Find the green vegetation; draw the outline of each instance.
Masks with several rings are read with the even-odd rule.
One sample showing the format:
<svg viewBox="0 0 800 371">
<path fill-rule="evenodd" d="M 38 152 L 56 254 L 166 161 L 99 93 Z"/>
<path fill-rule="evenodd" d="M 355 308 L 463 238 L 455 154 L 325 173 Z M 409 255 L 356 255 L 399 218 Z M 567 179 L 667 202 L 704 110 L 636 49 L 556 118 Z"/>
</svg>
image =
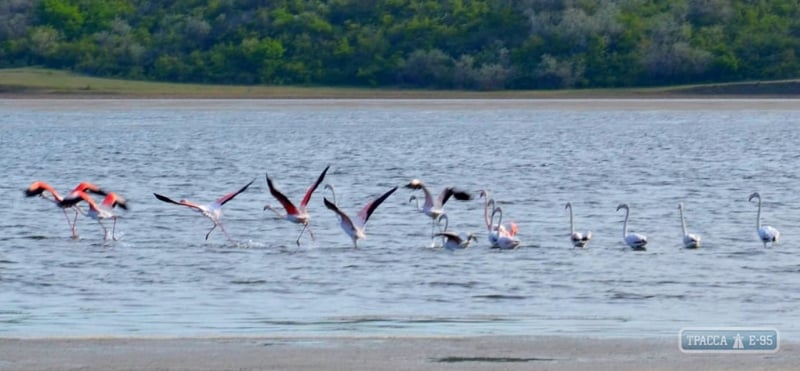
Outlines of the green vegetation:
<svg viewBox="0 0 800 371">
<path fill-rule="evenodd" d="M 795 0 L 404 0 L 177 0 L 165 2 L 138 0 L 4 0 L 0 6 L 0 68 L 43 66 L 97 77 L 209 84 L 320 86 L 480 90 L 636 87 L 716 82 L 794 78 L 800 75 L 800 8 Z M 88 84 L 91 89 L 102 89 L 104 79 Z"/>
</svg>

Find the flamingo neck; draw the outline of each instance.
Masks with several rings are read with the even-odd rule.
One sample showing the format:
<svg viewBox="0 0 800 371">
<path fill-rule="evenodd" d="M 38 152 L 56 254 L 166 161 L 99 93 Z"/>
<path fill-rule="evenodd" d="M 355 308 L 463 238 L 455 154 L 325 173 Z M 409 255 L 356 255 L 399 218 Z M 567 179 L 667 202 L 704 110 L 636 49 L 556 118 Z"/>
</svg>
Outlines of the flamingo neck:
<svg viewBox="0 0 800 371">
<path fill-rule="evenodd" d="M 571 207 L 569 207 L 569 213 L 570 227 L 571 233 L 574 233 L 575 231 L 573 221 L 573 212 Z"/>
<path fill-rule="evenodd" d="M 626 208 L 626 214 L 623 227 L 623 239 L 627 237 L 628 233 L 627 225 L 629 216 L 629 209 Z"/>
<path fill-rule="evenodd" d="M 687 229 L 684 217 L 683 207 L 679 209 L 680 212 L 681 222 L 683 234 L 685 237 L 687 234 Z"/>
<path fill-rule="evenodd" d="M 759 196 L 758 200 L 758 204 L 757 219 L 757 230 L 760 230 L 761 228 L 761 222 L 760 218 L 761 210 L 761 199 Z"/>
</svg>

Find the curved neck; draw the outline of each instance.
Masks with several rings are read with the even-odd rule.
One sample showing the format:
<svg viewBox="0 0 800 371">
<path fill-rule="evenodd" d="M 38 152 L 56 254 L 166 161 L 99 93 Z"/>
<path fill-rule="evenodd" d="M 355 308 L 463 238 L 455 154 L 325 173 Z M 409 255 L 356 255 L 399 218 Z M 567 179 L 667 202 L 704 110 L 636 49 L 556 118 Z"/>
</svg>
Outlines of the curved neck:
<svg viewBox="0 0 800 371">
<path fill-rule="evenodd" d="M 685 237 L 687 234 L 687 229 L 684 217 L 684 212 L 682 207 L 680 208 L 679 208 L 681 220 L 681 222 L 683 234 Z"/>
<path fill-rule="evenodd" d="M 438 222 L 441 227 L 441 223 L 443 219 L 445 224 L 444 229 L 440 232 L 447 232 L 449 225 L 449 219 L 446 214 L 442 214 L 438 219 Z"/>
<path fill-rule="evenodd" d="M 332 193 L 333 203 L 337 205 L 338 205 L 336 197 L 335 187 L 329 184 L 327 184 L 326 183 L 325 188 L 330 189 L 331 193 Z"/>
<path fill-rule="evenodd" d="M 496 214 L 498 214 L 498 220 L 497 224 L 498 228 L 502 225 L 502 217 L 503 213 L 502 208 L 498 206 L 499 207 L 495 207 L 493 211 L 491 221 L 493 222 L 495 213 Z"/>
</svg>

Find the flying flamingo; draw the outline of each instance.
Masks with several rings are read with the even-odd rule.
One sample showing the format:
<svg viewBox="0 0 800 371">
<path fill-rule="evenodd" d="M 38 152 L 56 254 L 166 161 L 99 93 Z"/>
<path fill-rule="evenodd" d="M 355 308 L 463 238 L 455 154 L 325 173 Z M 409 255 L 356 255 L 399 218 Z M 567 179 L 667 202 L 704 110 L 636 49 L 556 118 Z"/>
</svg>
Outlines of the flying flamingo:
<svg viewBox="0 0 800 371">
<path fill-rule="evenodd" d="M 584 235 L 580 232 L 576 232 L 574 227 L 573 220 L 573 207 L 571 202 L 567 202 L 564 208 L 569 210 L 570 224 L 570 228 L 571 232 L 570 234 L 570 238 L 574 247 L 585 247 L 591 239 L 592 235 L 591 231 L 587 231 Z"/>
<path fill-rule="evenodd" d="M 699 235 L 693 234 L 688 233 L 684 216 L 684 206 L 682 202 L 678 204 L 678 208 L 680 212 L 681 223 L 682 227 L 683 237 L 683 243 L 685 248 L 700 248 L 701 237 Z"/>
<path fill-rule="evenodd" d="M 326 207 L 336 213 L 339 217 L 340 221 L 340 225 L 344 232 L 351 238 L 355 248 L 358 248 L 357 244 L 357 240 L 366 238 L 365 232 L 365 228 L 367 221 L 380 204 L 386 200 L 390 195 L 396 191 L 398 187 L 393 188 L 374 200 L 366 204 L 359 212 L 355 218 L 351 218 L 339 208 L 336 202 L 336 196 L 334 187 L 327 183 L 324 188 L 330 189 L 333 194 L 333 203 L 326 198 L 323 200 Z"/>
<path fill-rule="evenodd" d="M 641 234 L 635 233 L 628 234 L 627 224 L 629 216 L 629 204 L 620 204 L 616 210 L 625 209 L 626 213 L 623 229 L 623 237 L 626 244 L 635 250 L 646 250 L 647 240 L 646 236 Z"/>
<path fill-rule="evenodd" d="M 313 193 L 323 180 L 330 166 L 327 166 L 323 171 L 318 178 L 307 190 L 300 204 L 299 208 L 294 205 L 286 196 L 274 187 L 273 182 L 267 174 L 266 179 L 271 195 L 277 199 L 286 211 L 286 214 L 283 214 L 271 205 L 265 205 L 263 210 L 269 209 L 276 213 L 279 218 L 298 224 L 302 224 L 303 228 L 297 238 L 296 243 L 300 247 L 300 239 L 307 228 L 312 239 L 315 240 L 313 232 L 308 225 L 310 220 L 310 216 L 307 211 L 307 205 Z"/>
<path fill-rule="evenodd" d="M 72 222 L 67 214 L 66 207 L 59 206 L 64 198 L 51 186 L 47 183 L 42 181 L 34 181 L 25 191 L 26 197 L 31 197 L 38 196 L 52 202 L 61 208 L 71 231 L 73 240 L 78 238 L 76 226 L 77 219 L 80 209 L 76 206 L 72 207 L 75 213 Z M 89 192 L 105 196 L 107 193 L 99 187 L 89 182 L 81 182 L 70 192 L 67 198 L 76 198 L 78 192 Z M 48 197 L 45 192 L 50 193 Z"/>
<path fill-rule="evenodd" d="M 445 213 L 439 217 L 438 221 L 441 225 L 441 220 L 445 220 L 445 225 L 444 230 L 434 235 L 443 237 L 443 247 L 448 250 L 467 249 L 472 241 L 477 241 L 477 238 L 474 233 L 470 233 L 466 236 L 453 232 L 448 231 L 449 218 Z"/>
<path fill-rule="evenodd" d="M 496 214 L 499 218 L 497 224 L 499 226 L 497 229 L 498 234 L 496 246 L 491 247 L 505 250 L 510 249 L 516 249 L 522 243 L 516 236 L 518 229 L 517 224 L 512 222 L 508 224 L 508 228 L 502 225 L 502 219 L 503 211 L 502 207 L 498 206 L 493 209 L 490 221 L 493 222 Z"/>
<path fill-rule="evenodd" d="M 255 180 L 255 179 L 237 191 L 229 193 L 219 198 L 211 204 L 205 205 L 200 205 L 184 199 L 177 202 L 165 196 L 155 193 L 154 196 L 161 201 L 174 204 L 188 207 L 200 213 L 204 216 L 210 219 L 213 224 L 212 228 L 207 233 L 204 240 L 208 240 L 210 234 L 218 225 L 230 243 L 233 241 L 225 229 L 221 220 L 222 214 L 222 206 L 233 199 L 239 194 L 245 191 Z"/>
<path fill-rule="evenodd" d="M 89 211 L 85 214 L 89 217 L 97 221 L 104 231 L 104 241 L 106 241 L 108 236 L 107 229 L 101 220 L 108 219 L 113 219 L 112 234 L 112 239 L 117 240 L 115 233 L 116 222 L 119 216 L 113 213 L 113 208 L 117 206 L 123 209 L 127 210 L 127 205 L 126 200 L 113 192 L 108 193 L 100 205 L 99 205 L 86 193 L 82 191 L 72 192 L 73 197 L 63 199 L 59 204 L 63 207 L 71 207 L 84 200 L 89 206 Z"/>
<path fill-rule="evenodd" d="M 778 243 L 780 238 L 780 232 L 772 226 L 761 226 L 761 206 L 762 200 L 760 194 L 757 192 L 753 192 L 749 197 L 748 201 L 752 201 L 753 197 L 758 199 L 757 229 L 759 237 L 763 243 L 765 248 L 766 248 L 768 242 L 771 242 L 772 246 Z"/>
<path fill-rule="evenodd" d="M 420 189 L 424 192 L 425 202 L 421 207 L 419 204 L 419 200 L 414 194 L 410 197 L 409 202 L 416 201 L 416 207 L 418 211 L 432 218 L 431 236 L 434 237 L 434 229 L 439 217 L 444 214 L 444 206 L 451 196 L 458 200 L 466 201 L 471 199 L 471 195 L 466 192 L 458 190 L 452 187 L 445 188 L 435 200 L 426 186 L 418 179 L 413 179 L 404 187 L 416 190 Z"/>
</svg>

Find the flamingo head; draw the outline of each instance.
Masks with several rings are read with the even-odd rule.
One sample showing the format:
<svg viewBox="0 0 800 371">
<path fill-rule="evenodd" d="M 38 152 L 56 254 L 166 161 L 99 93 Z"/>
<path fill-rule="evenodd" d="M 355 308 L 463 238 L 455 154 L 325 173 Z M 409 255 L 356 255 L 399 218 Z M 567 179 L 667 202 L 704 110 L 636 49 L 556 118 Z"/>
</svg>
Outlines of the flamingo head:
<svg viewBox="0 0 800 371">
<path fill-rule="evenodd" d="M 627 204 L 619 204 L 616 210 L 617 211 L 622 210 L 620 209 L 624 209 L 628 210 L 629 209 L 629 205 Z"/>
<path fill-rule="evenodd" d="M 489 194 L 487 190 L 481 190 L 479 194 L 479 198 L 489 198 Z"/>
<path fill-rule="evenodd" d="M 755 198 L 761 199 L 759 192 L 754 192 L 749 196 L 748 201 L 752 201 Z"/>
</svg>

